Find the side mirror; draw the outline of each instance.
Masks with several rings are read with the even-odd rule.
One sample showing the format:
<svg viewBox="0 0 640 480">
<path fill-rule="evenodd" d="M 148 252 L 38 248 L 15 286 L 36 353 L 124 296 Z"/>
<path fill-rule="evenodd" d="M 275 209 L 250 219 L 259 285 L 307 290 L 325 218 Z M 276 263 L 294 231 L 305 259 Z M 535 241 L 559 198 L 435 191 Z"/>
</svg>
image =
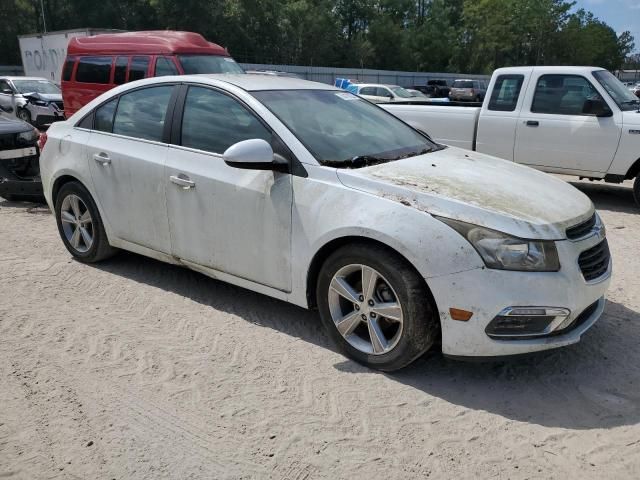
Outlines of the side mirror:
<svg viewBox="0 0 640 480">
<path fill-rule="evenodd" d="M 284 172 L 288 172 L 289 168 L 288 162 L 279 155 L 275 155 L 270 144 L 262 139 L 251 139 L 236 143 L 228 148 L 223 154 L 223 159 L 229 166 L 242 169 L 265 170 L 270 170 Z"/>
<path fill-rule="evenodd" d="M 583 113 L 593 115 L 597 117 L 609 117 L 613 116 L 613 113 L 606 103 L 601 99 L 589 99 L 584 102 Z"/>
</svg>

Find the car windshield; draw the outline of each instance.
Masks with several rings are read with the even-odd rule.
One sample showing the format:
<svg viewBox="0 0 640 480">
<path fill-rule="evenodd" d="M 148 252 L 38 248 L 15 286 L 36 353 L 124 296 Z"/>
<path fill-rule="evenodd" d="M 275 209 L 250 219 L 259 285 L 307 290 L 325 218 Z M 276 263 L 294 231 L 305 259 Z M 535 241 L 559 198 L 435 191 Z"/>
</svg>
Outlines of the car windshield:
<svg viewBox="0 0 640 480">
<path fill-rule="evenodd" d="M 612 74 L 606 70 L 598 70 L 593 72 L 593 75 L 611 97 L 621 110 L 636 110 L 640 108 L 640 100 Z"/>
<path fill-rule="evenodd" d="M 412 96 L 410 92 L 409 92 L 405 89 L 401 87 L 391 87 L 391 89 L 396 96 L 402 98 L 411 98 Z"/>
<path fill-rule="evenodd" d="M 12 80 L 15 86 L 19 93 L 29 93 L 52 94 L 60 94 L 61 90 L 53 83 L 47 80 Z"/>
<path fill-rule="evenodd" d="M 213 55 L 177 55 L 185 74 L 198 74 L 221 73 L 231 73 L 233 74 L 244 73 L 243 69 L 237 64 L 233 58 Z"/>
<path fill-rule="evenodd" d="M 427 153 L 442 148 L 382 109 L 361 98 L 346 91 L 324 90 L 276 90 L 253 92 L 253 95 L 281 120 L 306 147 L 320 163 L 340 168 L 365 166 Z"/>
<path fill-rule="evenodd" d="M 473 88 L 473 82 L 471 81 L 455 81 L 453 85 L 453 88 Z"/>
</svg>

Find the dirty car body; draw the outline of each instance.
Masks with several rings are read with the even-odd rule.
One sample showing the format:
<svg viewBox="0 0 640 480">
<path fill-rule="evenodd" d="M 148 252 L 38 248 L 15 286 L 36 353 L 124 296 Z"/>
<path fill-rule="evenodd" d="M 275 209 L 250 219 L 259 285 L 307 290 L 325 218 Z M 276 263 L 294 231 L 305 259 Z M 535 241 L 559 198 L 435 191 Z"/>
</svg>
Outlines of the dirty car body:
<svg viewBox="0 0 640 480">
<path fill-rule="evenodd" d="M 393 339 L 377 336 L 376 315 L 405 322 L 401 335 L 410 334 L 412 322 L 435 321 L 442 334 L 442 352 L 455 357 L 492 357 L 544 350 L 574 343 L 601 315 L 611 272 L 611 263 L 602 224 L 590 200 L 571 186 L 544 173 L 481 154 L 441 146 L 378 107 L 347 92 L 304 80 L 263 76 L 204 76 L 153 78 L 117 88 L 90 103 L 68 120 L 51 126 L 43 153 L 43 188 L 50 207 L 59 209 L 68 181 L 81 184 L 95 201 L 109 245 L 189 267 L 213 277 L 308 308 L 328 305 L 337 330 L 351 346 L 366 356 L 351 355 L 359 361 L 388 370 L 400 364 L 375 364 L 376 359 L 394 354 Z M 143 96 L 153 89 L 165 88 L 152 104 L 167 103 L 157 139 L 140 139 L 130 127 L 127 111 L 128 95 Z M 327 291 L 323 290 L 325 267 L 340 261 L 339 252 L 352 246 L 379 254 L 367 268 L 365 255 L 350 251 L 352 260 L 334 274 Z M 425 297 L 411 300 L 413 293 L 399 292 L 394 274 L 398 267 L 421 282 L 412 286 Z M 367 302 L 365 271 L 390 280 Z M 429 303 L 433 318 L 410 319 L 412 301 Z M 353 269 L 362 269 L 362 282 L 345 285 Z M 271 168 L 259 162 L 267 151 Z M 342 320 L 353 321 L 350 329 L 341 329 Z M 423 350 L 434 343 L 432 339 L 419 347 Z"/>
<path fill-rule="evenodd" d="M 42 198 L 42 185 L 40 180 L 39 163 L 39 152 L 37 144 L 39 133 L 34 127 L 20 120 L 0 115 L 0 197 L 9 199 L 14 197 L 37 198 Z"/>
</svg>

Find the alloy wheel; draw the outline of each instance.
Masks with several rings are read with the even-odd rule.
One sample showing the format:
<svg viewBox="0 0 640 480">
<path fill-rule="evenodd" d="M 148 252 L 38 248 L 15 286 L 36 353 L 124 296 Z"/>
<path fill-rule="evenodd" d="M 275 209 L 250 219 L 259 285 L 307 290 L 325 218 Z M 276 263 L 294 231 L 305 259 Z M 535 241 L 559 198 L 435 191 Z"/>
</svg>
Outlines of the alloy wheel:
<svg viewBox="0 0 640 480">
<path fill-rule="evenodd" d="M 90 211 L 82 199 L 78 195 L 70 194 L 63 199 L 60 212 L 63 231 L 66 239 L 73 248 L 80 253 L 84 253 L 88 251 L 93 244 L 94 232 L 93 222 Z"/>
<path fill-rule="evenodd" d="M 352 264 L 343 267 L 335 273 L 331 281 L 328 294 L 329 308 L 332 319 L 338 331 L 349 344 L 361 352 L 374 355 L 381 355 L 389 352 L 396 346 L 401 337 L 403 328 L 403 313 L 402 306 L 392 286 L 384 276 L 374 269 L 366 265 L 358 264 Z"/>
</svg>

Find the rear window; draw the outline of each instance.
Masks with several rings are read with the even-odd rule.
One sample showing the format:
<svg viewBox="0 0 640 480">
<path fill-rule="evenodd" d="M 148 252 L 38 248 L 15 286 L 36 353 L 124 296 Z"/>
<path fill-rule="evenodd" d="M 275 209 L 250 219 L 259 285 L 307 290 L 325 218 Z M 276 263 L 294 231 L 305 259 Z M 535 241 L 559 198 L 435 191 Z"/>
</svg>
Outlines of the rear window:
<svg viewBox="0 0 640 480">
<path fill-rule="evenodd" d="M 500 111 L 515 111 L 524 78 L 524 75 L 499 75 L 496 81 L 493 89 L 488 107 L 489 110 Z"/>
<path fill-rule="evenodd" d="M 77 82 L 104 84 L 108 84 L 110 74 L 112 59 L 111 57 L 83 57 L 79 60 L 75 78 Z"/>
<path fill-rule="evenodd" d="M 149 57 L 145 56 L 133 56 L 129 70 L 129 82 L 145 78 L 147 77 L 148 67 L 150 61 Z"/>
<path fill-rule="evenodd" d="M 242 69 L 231 57 L 227 57 L 211 55 L 179 55 L 178 58 L 181 64 L 185 74 L 225 73 L 245 73 Z"/>
<path fill-rule="evenodd" d="M 474 86 L 473 81 L 455 81 L 453 85 L 453 88 L 473 88 Z"/>
<path fill-rule="evenodd" d="M 62 80 L 65 81 L 70 81 L 72 77 L 73 68 L 75 64 L 76 58 L 67 58 L 64 65 L 63 69 Z"/>
</svg>

